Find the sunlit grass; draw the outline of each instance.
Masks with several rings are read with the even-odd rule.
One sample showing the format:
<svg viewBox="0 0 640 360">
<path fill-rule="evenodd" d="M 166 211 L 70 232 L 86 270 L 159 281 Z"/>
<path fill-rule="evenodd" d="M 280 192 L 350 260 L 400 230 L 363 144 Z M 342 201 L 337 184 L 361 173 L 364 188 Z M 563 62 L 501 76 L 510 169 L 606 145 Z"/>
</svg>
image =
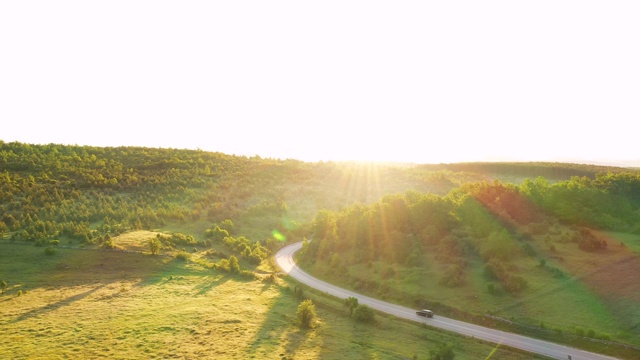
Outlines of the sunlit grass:
<svg viewBox="0 0 640 360">
<path fill-rule="evenodd" d="M 305 291 L 318 306 L 318 320 L 312 329 L 305 330 L 298 328 L 295 313 L 299 302 L 294 293 L 295 282 L 276 277 L 274 281 L 240 279 L 190 263 L 178 261 L 171 257 L 97 250 L 60 250 L 53 256 L 44 256 L 42 248 L 0 242 L 0 276 L 8 281 L 10 286 L 0 298 L 0 335 L 4 340 L 0 352 L 0 358 L 100 358 L 121 359 L 144 358 L 289 359 L 318 359 L 357 358 L 405 359 L 415 355 L 422 359 L 427 358 L 430 350 L 442 343 L 454 343 L 457 359 L 481 359 L 492 351 L 492 345 L 424 328 L 418 324 L 379 316 L 375 324 L 359 324 L 348 316 L 348 310 L 336 299 Z M 498 353 L 505 359 L 530 359 L 529 355 L 501 349 Z"/>
<path fill-rule="evenodd" d="M 142 230 L 138 230 L 119 235 L 113 238 L 114 245 L 119 248 L 132 251 L 149 251 L 148 242 L 152 239 L 159 235 L 164 236 L 168 236 L 168 235 L 158 232 Z"/>
</svg>

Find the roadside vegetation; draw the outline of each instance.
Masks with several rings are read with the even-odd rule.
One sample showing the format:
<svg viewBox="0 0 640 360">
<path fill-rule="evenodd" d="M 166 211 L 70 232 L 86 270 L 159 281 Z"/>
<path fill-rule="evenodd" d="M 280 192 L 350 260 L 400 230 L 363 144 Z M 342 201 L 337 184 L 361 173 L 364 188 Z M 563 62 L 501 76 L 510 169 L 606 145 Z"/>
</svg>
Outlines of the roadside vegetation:
<svg viewBox="0 0 640 360">
<path fill-rule="evenodd" d="M 576 177 L 551 184 L 544 179 L 526 180 L 520 185 L 497 182 L 465 183 L 444 197 L 412 191 L 388 196 L 370 205 L 355 204 L 340 211 L 320 211 L 312 222 L 311 235 L 314 241 L 305 243 L 299 257 L 301 262 L 314 274 L 357 291 L 418 308 L 429 307 L 440 313 L 488 324 L 500 321 L 509 326 L 514 324 L 556 337 L 562 334 L 634 345 L 640 343 L 640 285 L 635 281 L 640 259 L 637 249 L 640 244 L 640 177 L 631 173 L 601 173 L 593 179 Z"/>
<path fill-rule="evenodd" d="M 531 358 L 527 355 L 380 315 L 365 306 L 336 300 L 303 288 L 278 275 L 269 258 L 284 243 L 309 238 L 301 260 L 316 274 L 355 289 L 412 306 L 429 306 L 438 312 L 472 320 L 489 313 L 515 323 L 555 331 L 637 344 L 637 285 L 624 275 L 637 268 L 636 257 L 640 249 L 635 188 L 636 174 L 624 169 L 562 164 L 452 164 L 430 165 L 335 163 L 241 157 L 201 151 L 126 147 L 117 148 L 9 143 L 0 142 L 0 335 L 10 344 L 0 350 L 1 358 L 64 357 L 187 357 L 308 359 L 323 358 L 427 358 L 454 353 L 456 359 L 485 358 L 495 350 L 503 358 Z M 305 315 L 302 322 L 297 312 L 306 299 Z"/>
</svg>

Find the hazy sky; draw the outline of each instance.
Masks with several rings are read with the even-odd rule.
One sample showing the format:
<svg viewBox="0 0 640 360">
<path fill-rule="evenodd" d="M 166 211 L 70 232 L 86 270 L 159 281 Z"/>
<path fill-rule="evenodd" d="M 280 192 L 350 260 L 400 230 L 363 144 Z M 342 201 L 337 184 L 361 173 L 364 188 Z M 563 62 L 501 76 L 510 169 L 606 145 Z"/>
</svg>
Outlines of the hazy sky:
<svg viewBox="0 0 640 360">
<path fill-rule="evenodd" d="M 640 160 L 637 143 L 640 114 L 640 2 L 634 1 L 270 1 L 46 1 L 0 1 L 0 140 L 33 143 L 56 143 L 103 146 L 127 145 L 200 149 L 231 154 L 306 160 L 372 160 L 417 162 L 421 163 L 494 160 L 613 161 Z"/>
</svg>

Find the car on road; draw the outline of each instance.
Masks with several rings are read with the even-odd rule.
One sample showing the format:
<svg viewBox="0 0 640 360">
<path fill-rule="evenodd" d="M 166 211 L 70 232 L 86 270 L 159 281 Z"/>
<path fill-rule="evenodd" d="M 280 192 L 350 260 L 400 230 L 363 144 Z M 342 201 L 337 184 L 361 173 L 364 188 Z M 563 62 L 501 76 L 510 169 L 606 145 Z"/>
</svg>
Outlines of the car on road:
<svg viewBox="0 0 640 360">
<path fill-rule="evenodd" d="M 432 318 L 434 314 L 433 311 L 427 309 L 417 310 L 416 313 L 417 315 Z"/>
</svg>

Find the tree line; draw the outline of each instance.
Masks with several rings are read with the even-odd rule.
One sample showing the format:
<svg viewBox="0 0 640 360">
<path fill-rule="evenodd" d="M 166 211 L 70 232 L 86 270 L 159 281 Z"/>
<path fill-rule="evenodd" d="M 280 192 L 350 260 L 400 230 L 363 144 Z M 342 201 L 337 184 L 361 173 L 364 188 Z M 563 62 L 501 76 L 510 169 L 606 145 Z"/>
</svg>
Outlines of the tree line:
<svg viewBox="0 0 640 360">
<path fill-rule="evenodd" d="M 577 251 L 598 251 L 607 247 L 607 243 L 593 235 L 589 229 L 612 230 L 640 234 L 640 174 L 630 173 L 599 173 L 594 178 L 576 177 L 552 184 L 542 177 L 525 181 L 520 185 L 489 181 L 463 184 L 445 196 L 441 196 L 413 191 L 387 196 L 370 205 L 355 204 L 340 211 L 319 211 L 311 225 L 312 242 L 305 242 L 301 254 L 302 260 L 311 264 L 317 261 L 326 262 L 337 270 L 346 265 L 379 261 L 401 264 L 411 267 L 420 267 L 428 260 L 428 255 L 449 266 L 440 283 L 447 286 L 458 286 L 464 283 L 464 270 L 470 257 L 484 260 L 486 274 L 500 283 L 507 292 L 516 293 L 527 287 L 526 280 L 509 270 L 509 263 L 523 257 L 536 257 L 536 251 L 527 240 L 532 236 L 548 234 L 562 225 L 571 230 L 564 234 L 566 242 L 575 242 Z M 553 250 L 551 241 L 548 249 Z"/>
<path fill-rule="evenodd" d="M 392 167 L 380 167 L 377 171 L 380 182 L 375 186 L 371 183 L 365 187 L 353 187 L 366 166 L 328 162 L 309 163 L 290 159 L 283 160 L 241 156 L 195 150 L 130 147 L 101 147 L 53 144 L 39 145 L 0 141 L 0 237 L 9 236 L 16 241 L 45 242 L 59 238 L 84 243 L 99 243 L 107 234 L 114 236 L 132 230 L 160 228 L 168 224 L 204 221 L 210 223 L 247 218 L 260 219 L 265 231 L 260 237 L 267 239 L 274 228 L 283 233 L 312 219 L 317 208 L 336 209 L 356 201 L 372 201 L 387 193 L 415 185 L 410 174 Z M 346 187 L 357 190 L 345 191 Z"/>
</svg>

